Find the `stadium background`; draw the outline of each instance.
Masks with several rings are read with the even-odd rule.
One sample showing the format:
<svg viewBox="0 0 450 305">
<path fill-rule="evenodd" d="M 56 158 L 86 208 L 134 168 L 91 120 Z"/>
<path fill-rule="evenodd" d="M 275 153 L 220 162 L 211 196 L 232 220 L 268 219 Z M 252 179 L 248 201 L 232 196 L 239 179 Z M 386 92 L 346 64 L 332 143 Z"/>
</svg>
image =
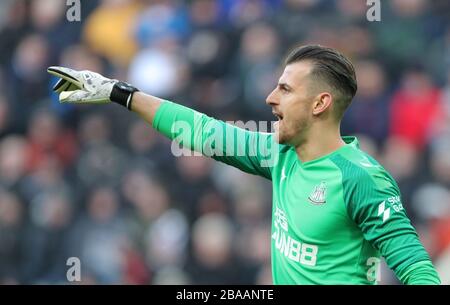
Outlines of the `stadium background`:
<svg viewBox="0 0 450 305">
<path fill-rule="evenodd" d="M 0 1 L 0 283 L 66 283 L 67 257 L 80 257 L 83 283 L 169 284 L 270 284 L 270 227 L 271 183 L 202 157 L 173 157 L 170 144 L 135 115 L 116 105 L 98 106 L 60 105 L 50 89 L 56 80 L 45 73 L 48 65 L 60 65 L 93 70 L 118 79 L 127 80 L 146 92 L 176 101 L 223 120 L 275 120 L 264 99 L 277 82 L 283 56 L 295 44 L 316 43 L 336 47 L 350 57 L 357 68 L 359 91 L 343 123 L 343 134 L 358 134 L 364 148 L 377 158 L 396 177 L 402 192 L 404 205 L 445 283 L 450 283 L 450 7 L 449 1 L 403 0 L 382 1 L 381 22 L 368 22 L 366 18 L 367 5 L 365 0 L 196 0 L 188 1 L 154 0 L 120 0 L 82 1 L 81 22 L 68 22 L 66 0 Z M 383 284 L 399 283 L 383 263 L 381 275 Z"/>
</svg>

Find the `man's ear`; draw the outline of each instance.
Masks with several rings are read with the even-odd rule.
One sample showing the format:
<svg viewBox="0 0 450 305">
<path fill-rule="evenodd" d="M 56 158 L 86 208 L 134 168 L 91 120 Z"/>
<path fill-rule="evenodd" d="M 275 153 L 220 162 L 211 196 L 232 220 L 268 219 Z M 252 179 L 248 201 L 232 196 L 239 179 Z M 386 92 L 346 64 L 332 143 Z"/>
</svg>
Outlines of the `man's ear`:
<svg viewBox="0 0 450 305">
<path fill-rule="evenodd" d="M 313 115 L 319 115 L 324 112 L 331 107 L 332 101 L 333 101 L 332 96 L 331 94 L 327 92 L 323 92 L 316 96 L 313 106 Z"/>
</svg>

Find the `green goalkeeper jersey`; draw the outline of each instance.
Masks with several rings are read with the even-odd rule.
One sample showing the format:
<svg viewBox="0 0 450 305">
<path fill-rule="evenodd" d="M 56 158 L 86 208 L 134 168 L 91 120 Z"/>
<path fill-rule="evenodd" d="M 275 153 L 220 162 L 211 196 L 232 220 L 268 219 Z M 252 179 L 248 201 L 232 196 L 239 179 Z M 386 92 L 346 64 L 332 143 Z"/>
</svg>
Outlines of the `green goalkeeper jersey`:
<svg viewBox="0 0 450 305">
<path fill-rule="evenodd" d="M 214 119 L 186 107 L 165 101 L 158 110 L 153 121 L 153 127 L 182 145 L 249 173 L 259 175 L 271 180 L 273 185 L 272 229 L 271 236 L 272 275 L 275 284 L 375 284 L 379 279 L 378 268 L 381 255 L 402 282 L 410 284 L 439 284 L 439 278 L 402 205 L 399 189 L 393 178 L 375 160 L 359 149 L 356 137 L 342 137 L 346 144 L 334 152 L 308 162 L 301 162 L 293 147 L 276 143 L 273 134 L 248 131 Z"/>
</svg>

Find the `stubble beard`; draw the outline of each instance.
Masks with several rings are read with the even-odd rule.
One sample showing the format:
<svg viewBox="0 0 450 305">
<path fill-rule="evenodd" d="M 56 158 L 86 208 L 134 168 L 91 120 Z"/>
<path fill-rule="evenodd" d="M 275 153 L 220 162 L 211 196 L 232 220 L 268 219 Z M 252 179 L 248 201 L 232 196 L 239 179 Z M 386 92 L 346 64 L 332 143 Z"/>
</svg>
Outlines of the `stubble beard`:
<svg viewBox="0 0 450 305">
<path fill-rule="evenodd" d="M 287 126 L 283 123 L 282 128 L 276 131 L 276 139 L 279 144 L 289 145 L 295 147 L 299 146 L 306 141 L 306 136 L 311 124 L 307 118 L 303 118 L 299 120 L 293 125 Z"/>
</svg>

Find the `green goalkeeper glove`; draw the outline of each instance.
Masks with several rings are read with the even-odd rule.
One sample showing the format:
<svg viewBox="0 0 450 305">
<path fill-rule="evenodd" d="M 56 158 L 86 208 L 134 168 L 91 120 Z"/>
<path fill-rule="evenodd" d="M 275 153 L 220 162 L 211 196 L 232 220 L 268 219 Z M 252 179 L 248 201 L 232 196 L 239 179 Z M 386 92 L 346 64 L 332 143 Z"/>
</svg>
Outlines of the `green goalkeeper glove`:
<svg viewBox="0 0 450 305">
<path fill-rule="evenodd" d="M 51 66 L 47 70 L 49 73 L 60 78 L 52 89 L 59 94 L 59 101 L 62 103 L 87 104 L 102 104 L 111 102 L 115 102 L 131 110 L 131 104 L 132 96 L 138 89 L 124 82 L 107 78 L 97 73 L 87 70 L 79 71 L 64 67 Z"/>
</svg>

